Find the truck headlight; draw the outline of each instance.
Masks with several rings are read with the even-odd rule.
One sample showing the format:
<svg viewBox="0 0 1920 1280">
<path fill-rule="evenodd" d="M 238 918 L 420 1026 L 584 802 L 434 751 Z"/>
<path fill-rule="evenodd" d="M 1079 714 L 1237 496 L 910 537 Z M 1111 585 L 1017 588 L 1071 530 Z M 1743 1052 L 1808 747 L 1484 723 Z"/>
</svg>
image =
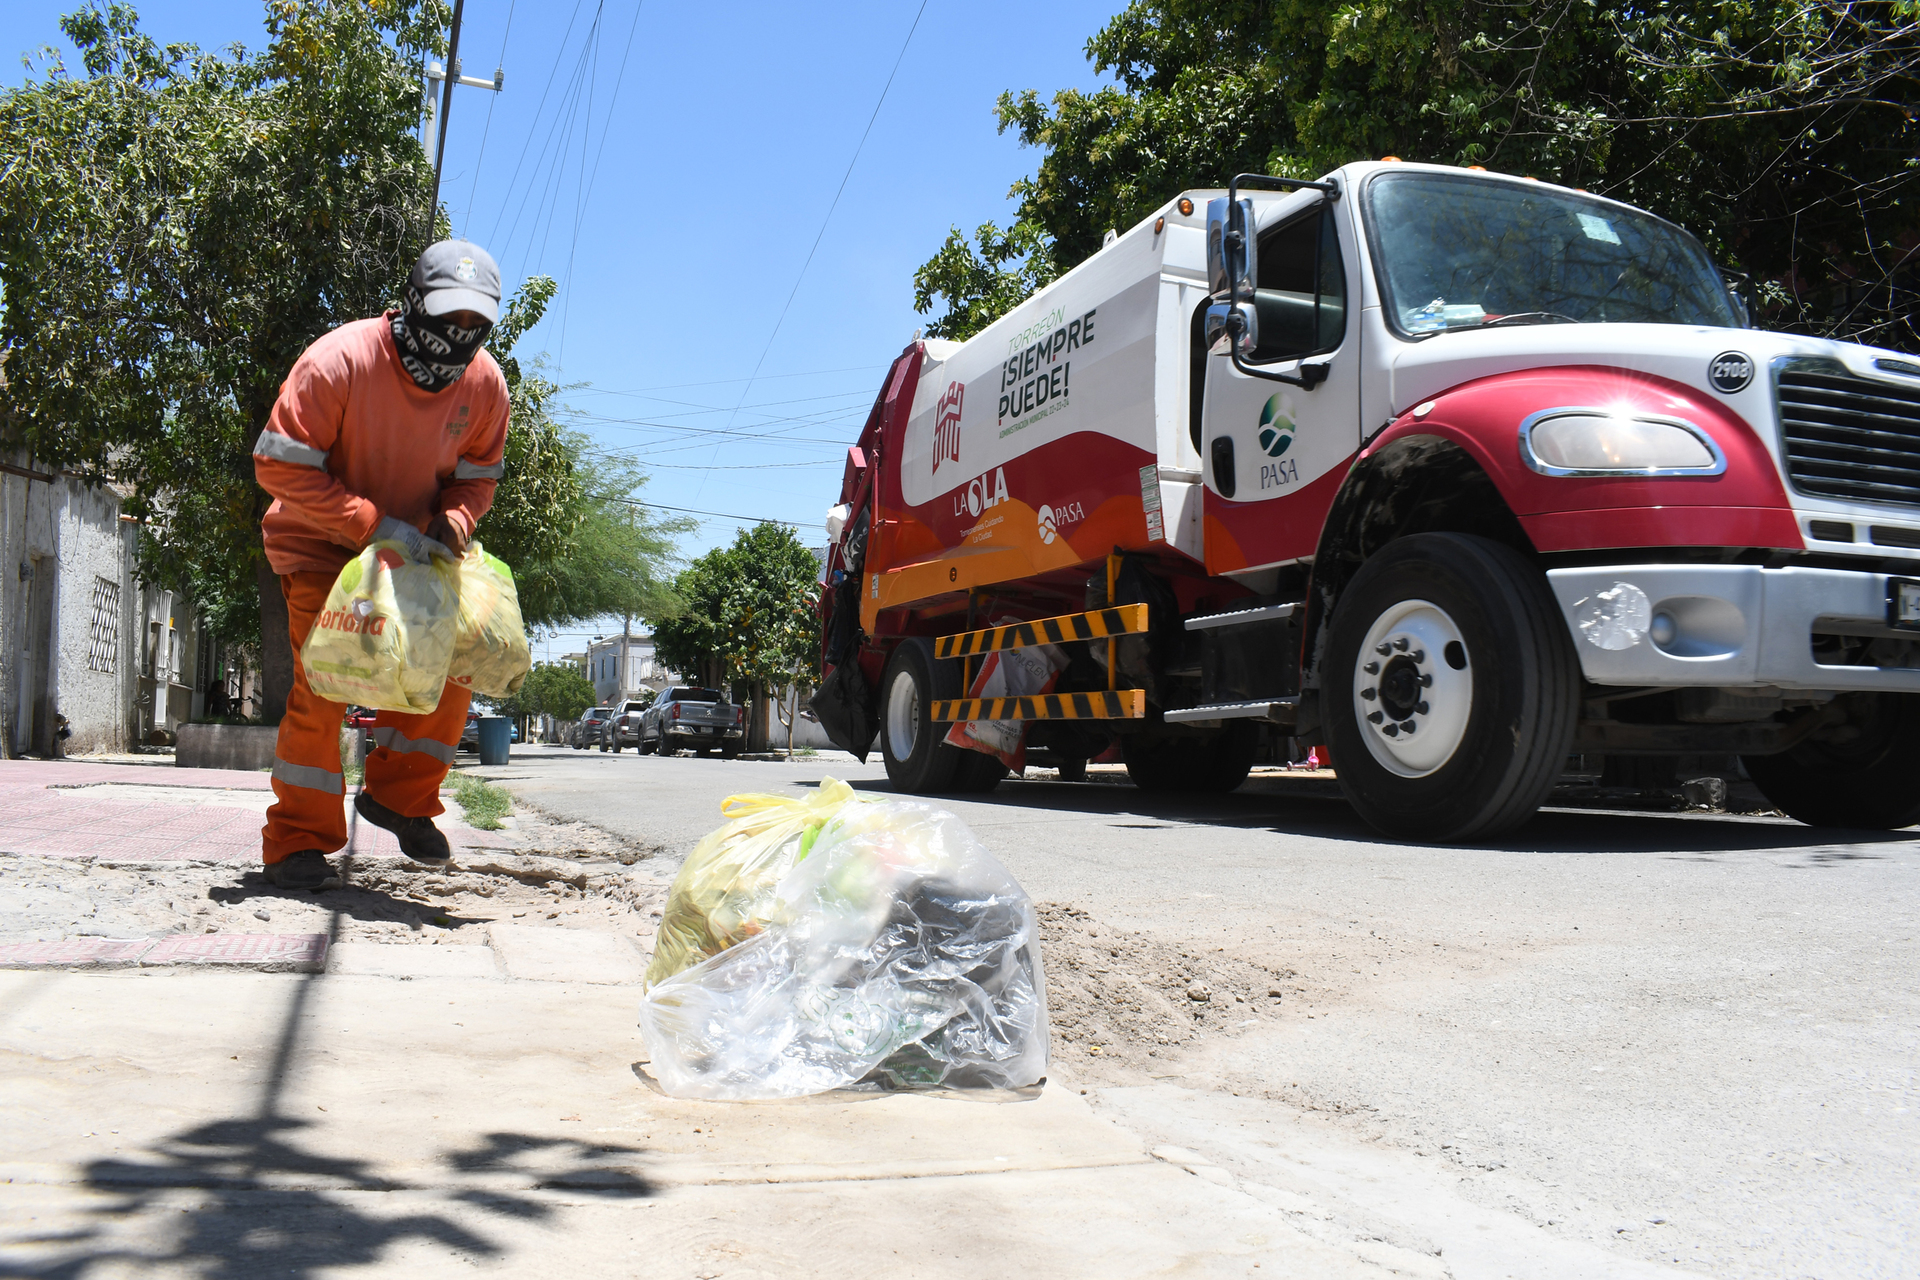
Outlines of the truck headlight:
<svg viewBox="0 0 1920 1280">
<path fill-rule="evenodd" d="M 1527 465 L 1543 475 L 1566 477 L 1613 476 L 1714 476 L 1726 470 L 1725 457 L 1705 430 L 1683 419 L 1583 407 L 1563 407 L 1532 414 L 1520 424 L 1519 451 Z"/>
</svg>

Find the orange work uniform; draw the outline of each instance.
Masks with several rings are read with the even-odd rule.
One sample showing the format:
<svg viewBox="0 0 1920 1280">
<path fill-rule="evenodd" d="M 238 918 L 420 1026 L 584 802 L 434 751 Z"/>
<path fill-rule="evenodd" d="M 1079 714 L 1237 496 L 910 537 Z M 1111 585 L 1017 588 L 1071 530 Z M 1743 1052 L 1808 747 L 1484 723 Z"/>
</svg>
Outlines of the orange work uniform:
<svg viewBox="0 0 1920 1280">
<path fill-rule="evenodd" d="M 386 316 L 346 324 L 318 340 L 295 362 L 254 451 L 257 482 L 275 499 L 261 523 L 266 553 L 287 601 L 296 677 L 278 735 L 271 781 L 276 798 L 263 829 L 263 860 L 270 865 L 302 850 L 338 851 L 347 841 L 338 740 L 345 707 L 313 693 L 298 655 L 340 569 L 363 549 L 384 515 L 424 528 L 442 512 L 468 538 L 489 507 L 502 467 L 508 420 L 508 392 L 498 365 L 483 349 L 456 383 L 435 394 L 420 389 L 399 363 Z M 377 745 L 365 764 L 365 789 L 372 799 L 406 817 L 433 817 L 444 811 L 437 797 L 465 723 L 470 694 L 449 683 L 435 711 L 422 715 L 380 711 L 372 734 Z"/>
</svg>

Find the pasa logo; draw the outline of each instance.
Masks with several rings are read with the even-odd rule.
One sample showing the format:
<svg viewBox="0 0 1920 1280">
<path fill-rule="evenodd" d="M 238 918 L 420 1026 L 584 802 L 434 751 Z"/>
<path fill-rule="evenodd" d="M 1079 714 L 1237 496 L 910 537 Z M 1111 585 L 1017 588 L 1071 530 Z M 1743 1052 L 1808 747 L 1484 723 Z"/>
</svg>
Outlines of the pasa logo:
<svg viewBox="0 0 1920 1280">
<path fill-rule="evenodd" d="M 1044 544 L 1050 545 L 1058 537 L 1053 508 L 1049 505 L 1043 505 L 1038 512 L 1038 534 Z"/>
<path fill-rule="evenodd" d="M 960 381 L 953 381 L 939 399 L 936 406 L 935 435 L 932 468 L 935 475 L 943 462 L 955 462 L 959 460 L 960 439 L 964 386 Z"/>
<path fill-rule="evenodd" d="M 1283 412 L 1280 395 L 1276 394 L 1267 401 L 1261 413 L 1258 434 L 1259 445 L 1268 456 L 1277 458 L 1286 453 L 1292 442 L 1296 428 L 1294 423 Z"/>
</svg>

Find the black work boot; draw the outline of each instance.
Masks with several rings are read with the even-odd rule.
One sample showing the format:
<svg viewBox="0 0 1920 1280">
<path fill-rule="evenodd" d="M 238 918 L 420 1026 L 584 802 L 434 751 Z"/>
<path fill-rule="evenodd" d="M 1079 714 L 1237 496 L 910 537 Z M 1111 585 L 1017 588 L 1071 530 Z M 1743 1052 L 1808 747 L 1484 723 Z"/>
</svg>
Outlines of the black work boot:
<svg viewBox="0 0 1920 1280">
<path fill-rule="evenodd" d="M 338 874 L 322 853 L 316 850 L 303 850 L 291 854 L 277 863 L 265 864 L 263 873 L 268 882 L 279 888 L 301 890 L 316 890 L 338 880 Z"/>
<path fill-rule="evenodd" d="M 445 837 L 428 817 L 406 818 L 374 800 L 363 790 L 356 794 L 355 807 L 359 815 L 368 821 L 393 833 L 397 838 L 402 852 L 412 860 L 431 865 L 442 866 L 450 862 L 450 849 Z"/>
</svg>

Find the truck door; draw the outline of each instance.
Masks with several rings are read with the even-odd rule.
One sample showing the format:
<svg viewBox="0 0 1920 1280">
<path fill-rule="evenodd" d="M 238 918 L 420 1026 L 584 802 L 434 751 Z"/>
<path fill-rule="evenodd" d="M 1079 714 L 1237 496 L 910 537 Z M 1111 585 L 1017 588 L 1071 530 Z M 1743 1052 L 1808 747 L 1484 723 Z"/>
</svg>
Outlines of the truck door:
<svg viewBox="0 0 1920 1280">
<path fill-rule="evenodd" d="M 1206 565 L 1211 573 L 1227 573 L 1312 557 L 1326 511 L 1348 463 L 1358 449 L 1360 377 L 1358 307 L 1349 301 L 1358 281 L 1350 221 L 1339 204 L 1323 201 L 1259 231 L 1255 296 L 1258 347 L 1244 362 L 1274 372 L 1299 375 L 1302 366 L 1325 366 L 1325 379 L 1312 389 L 1249 375 L 1236 368 L 1223 343 L 1207 358 L 1199 444 L 1205 470 Z"/>
</svg>

